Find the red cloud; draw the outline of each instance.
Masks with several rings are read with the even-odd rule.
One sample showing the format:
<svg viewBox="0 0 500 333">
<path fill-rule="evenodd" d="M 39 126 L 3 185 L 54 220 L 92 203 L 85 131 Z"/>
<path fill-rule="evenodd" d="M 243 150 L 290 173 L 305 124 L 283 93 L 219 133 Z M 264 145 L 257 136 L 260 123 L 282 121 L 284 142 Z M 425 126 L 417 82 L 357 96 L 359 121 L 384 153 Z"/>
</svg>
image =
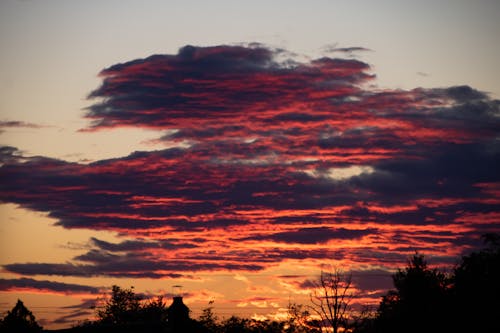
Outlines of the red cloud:
<svg viewBox="0 0 500 333">
<path fill-rule="evenodd" d="M 184 143 L 177 148 L 148 152 L 136 152 L 124 157 L 85 164 L 72 163 L 41 157 L 26 158 L 11 146 L 0 149 L 0 201 L 15 203 L 32 210 L 48 212 L 63 227 L 99 230 L 116 230 L 138 240 L 114 244 L 92 239 L 92 250 L 65 264 L 17 263 L 4 265 L 7 270 L 28 275 L 36 274 L 90 276 L 176 277 L 201 271 L 230 270 L 259 271 L 287 260 L 345 260 L 353 264 L 379 264 L 391 267 L 397 266 L 416 250 L 437 254 L 444 263 L 476 240 L 479 234 L 498 230 L 498 219 L 500 147 L 496 138 L 500 129 L 499 102 L 467 86 L 431 89 L 397 90 L 375 90 L 363 84 L 374 78 L 366 63 L 350 59 L 322 58 L 300 63 L 285 51 L 255 45 L 249 46 L 184 47 L 175 55 L 158 55 L 112 66 L 100 72 L 104 83 L 89 95 L 96 102 L 88 108 L 86 117 L 93 121 L 88 130 L 127 126 L 166 130 L 160 141 Z"/>
</svg>

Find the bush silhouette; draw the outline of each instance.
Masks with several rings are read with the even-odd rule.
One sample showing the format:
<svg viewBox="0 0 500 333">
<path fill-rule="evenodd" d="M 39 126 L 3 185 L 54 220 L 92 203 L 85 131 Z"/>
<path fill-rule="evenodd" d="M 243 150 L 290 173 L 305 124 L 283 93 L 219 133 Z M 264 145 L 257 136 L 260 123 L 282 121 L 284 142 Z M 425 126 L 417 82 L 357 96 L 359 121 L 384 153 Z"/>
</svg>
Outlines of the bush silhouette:
<svg viewBox="0 0 500 333">
<path fill-rule="evenodd" d="M 0 332 L 11 333 L 19 333 L 24 332 L 28 333 L 35 332 L 41 332 L 42 328 L 36 321 L 35 317 L 32 312 L 27 309 L 21 300 L 18 300 L 16 304 L 7 314 L 0 322 Z"/>
<path fill-rule="evenodd" d="M 408 265 L 404 270 L 399 270 L 393 276 L 393 280 L 396 290 L 389 291 L 383 298 L 379 308 L 376 323 L 377 331 L 389 333 L 392 332 L 443 332 L 449 310 L 448 297 L 450 281 L 444 274 L 435 269 L 429 269 L 423 255 L 416 254 L 409 260 Z"/>
<path fill-rule="evenodd" d="M 497 317 L 500 312 L 500 235 L 490 234 L 482 236 L 487 246 L 487 247 L 478 252 L 474 252 L 469 255 L 463 257 L 460 265 L 455 268 L 454 275 L 453 304 L 455 305 L 457 329 L 486 333 L 493 332 L 500 332 L 500 319 Z"/>
</svg>

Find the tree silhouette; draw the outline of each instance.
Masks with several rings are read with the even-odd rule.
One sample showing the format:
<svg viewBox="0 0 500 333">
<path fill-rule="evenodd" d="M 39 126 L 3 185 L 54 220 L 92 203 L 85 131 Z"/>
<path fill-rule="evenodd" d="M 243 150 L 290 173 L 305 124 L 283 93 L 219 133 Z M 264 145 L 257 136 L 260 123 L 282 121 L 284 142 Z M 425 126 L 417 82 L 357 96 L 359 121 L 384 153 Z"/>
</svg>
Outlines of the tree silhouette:
<svg viewBox="0 0 500 333">
<path fill-rule="evenodd" d="M 147 301 L 143 301 L 141 296 L 136 294 L 133 290 L 133 286 L 129 289 L 124 288 L 114 285 L 112 288 L 111 294 L 104 304 L 96 309 L 96 314 L 99 320 L 92 324 L 94 331 L 138 332 L 149 331 L 161 332 L 166 331 L 169 325 L 168 320 L 168 308 L 161 295 Z"/>
<path fill-rule="evenodd" d="M 210 301 L 208 307 L 204 309 L 203 309 L 202 313 L 199 318 L 198 321 L 202 327 L 204 327 L 206 333 L 214 333 L 219 332 L 220 328 L 218 324 L 218 318 L 215 314 L 213 310 L 213 301 Z"/>
<path fill-rule="evenodd" d="M 247 332 L 248 330 L 248 325 L 249 319 L 237 317 L 238 316 L 231 316 L 231 317 L 227 319 L 222 323 L 221 332 L 228 333 L 238 333 Z"/>
<path fill-rule="evenodd" d="M 449 305 L 447 296 L 449 289 L 449 279 L 442 273 L 435 269 L 429 269 L 423 255 L 416 254 L 409 260 L 408 265 L 404 270 L 399 270 L 393 276 L 393 280 L 396 290 L 389 291 L 383 298 L 378 311 L 378 316 L 376 322 L 376 326 L 379 332 L 441 332 L 446 331 L 447 322 L 449 310 Z"/>
<path fill-rule="evenodd" d="M 314 323 L 311 318 L 310 312 L 306 309 L 304 305 L 293 303 L 289 303 L 288 308 L 288 319 L 285 326 L 285 333 L 320 333 L 320 328 L 314 326 Z"/>
<path fill-rule="evenodd" d="M 497 316 L 500 312 L 500 235 L 496 234 L 485 234 L 483 239 L 487 247 L 479 251 L 463 257 L 460 265 L 455 268 L 453 302 L 457 314 L 456 319 L 457 328 L 470 331 L 479 332 L 500 332 L 500 321 Z"/>
<path fill-rule="evenodd" d="M 102 323 L 114 325 L 124 325 L 129 324 L 137 320 L 141 306 L 140 302 L 142 298 L 134 293 L 133 289 L 123 289 L 115 284 L 112 288 L 111 296 L 102 307 L 98 308 L 96 312 L 97 316 Z"/>
<path fill-rule="evenodd" d="M 42 328 L 36 321 L 35 317 L 32 312 L 27 309 L 21 300 L 18 300 L 16 304 L 7 314 L 0 323 L 0 331 L 7 333 L 19 333 L 24 332 L 28 333 L 35 332 L 41 332 Z"/>
<path fill-rule="evenodd" d="M 321 322 L 325 329 L 332 329 L 333 333 L 337 333 L 341 330 L 346 330 L 348 326 L 348 321 L 352 311 L 351 302 L 354 295 L 351 290 L 352 284 L 351 275 L 343 273 L 341 270 L 336 269 L 332 272 L 321 272 L 319 280 L 314 282 L 315 287 L 310 297 L 312 305 L 311 308 L 317 315 L 321 317 Z"/>
<path fill-rule="evenodd" d="M 141 307 L 139 315 L 139 322 L 144 326 L 156 327 L 157 328 L 166 326 L 168 317 L 168 313 L 166 304 L 163 300 L 163 296 L 159 296 L 149 301 Z"/>
</svg>

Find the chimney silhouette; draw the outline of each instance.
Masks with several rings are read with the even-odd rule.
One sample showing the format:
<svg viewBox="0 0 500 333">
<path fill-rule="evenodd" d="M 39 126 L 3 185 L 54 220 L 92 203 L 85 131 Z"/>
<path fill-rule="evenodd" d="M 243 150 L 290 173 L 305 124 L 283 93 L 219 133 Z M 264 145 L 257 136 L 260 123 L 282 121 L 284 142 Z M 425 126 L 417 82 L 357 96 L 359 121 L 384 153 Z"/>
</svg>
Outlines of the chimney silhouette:
<svg viewBox="0 0 500 333">
<path fill-rule="evenodd" d="M 187 326 L 190 320 L 189 315 L 190 309 L 183 303 L 182 290 L 182 286 L 177 285 L 172 287 L 173 289 L 173 301 L 167 310 L 168 316 L 168 322 L 170 327 L 175 331 Z"/>
</svg>

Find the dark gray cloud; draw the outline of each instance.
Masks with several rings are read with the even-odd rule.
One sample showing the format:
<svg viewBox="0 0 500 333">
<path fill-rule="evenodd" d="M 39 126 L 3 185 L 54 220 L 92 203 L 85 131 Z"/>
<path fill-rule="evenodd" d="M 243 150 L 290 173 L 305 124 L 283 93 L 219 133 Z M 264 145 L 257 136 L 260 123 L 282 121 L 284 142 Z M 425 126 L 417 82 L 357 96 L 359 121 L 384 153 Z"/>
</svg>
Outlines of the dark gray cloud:
<svg viewBox="0 0 500 333">
<path fill-rule="evenodd" d="M 0 121 L 0 133 L 1 133 L 7 128 L 28 128 L 37 129 L 47 127 L 46 125 L 41 125 L 29 122 L 19 121 L 7 120 L 3 120 L 5 121 Z"/>
<path fill-rule="evenodd" d="M 263 269 L 263 265 L 252 262 L 240 262 L 235 258 L 222 258 L 218 256 L 211 256 L 195 255 L 190 258 L 172 259 L 160 259 L 155 253 L 131 252 L 116 254 L 104 250 L 92 249 L 87 252 L 74 258 L 75 263 L 19 263 L 3 265 L 4 270 L 14 273 L 26 275 L 45 275 L 91 277 L 98 276 L 140 278 L 173 278 L 190 277 L 189 272 L 206 271 L 235 270 L 258 271 Z"/>
<path fill-rule="evenodd" d="M 368 270 L 354 270 L 348 273 L 352 275 L 352 281 L 356 288 L 360 289 L 362 293 L 367 291 L 382 290 L 387 290 L 393 288 L 393 281 L 392 276 L 395 272 L 382 269 L 372 269 Z"/>
<path fill-rule="evenodd" d="M 325 243 L 331 240 L 356 239 L 365 236 L 365 235 L 376 234 L 377 230 L 375 229 L 368 229 L 356 230 L 341 228 L 335 229 L 324 227 L 319 227 L 317 228 L 301 228 L 297 230 L 257 236 L 245 238 L 244 240 L 272 240 L 277 242 L 292 243 L 308 244 Z"/>
<path fill-rule="evenodd" d="M 197 245 L 190 243 L 176 243 L 168 241 L 156 241 L 134 240 L 129 240 L 118 243 L 112 243 L 97 239 L 98 238 L 91 238 L 91 243 L 97 247 L 103 250 L 111 252 L 134 251 L 141 251 L 153 249 L 169 249 L 192 248 L 196 248 Z"/>
<path fill-rule="evenodd" d="M 304 63 L 289 61 L 278 61 L 277 56 L 283 54 L 283 50 L 271 49 L 258 44 L 251 46 L 229 46 L 225 45 L 210 47 L 185 46 L 175 55 L 157 55 L 112 66 L 102 71 L 101 75 L 104 79 L 102 86 L 91 93 L 89 98 L 102 98 L 104 101 L 91 105 L 86 116 L 93 121 L 92 127 L 139 126 L 161 128 L 191 128 L 194 123 L 203 122 L 202 128 L 211 123 L 219 125 L 234 125 L 234 117 L 241 117 L 242 122 L 266 120 L 268 110 L 279 110 L 301 103 L 321 102 L 328 98 L 343 96 L 359 91 L 356 85 L 370 78 L 364 71 L 368 69 L 368 65 L 356 60 L 323 58 Z"/>
<path fill-rule="evenodd" d="M 355 47 L 357 46 L 351 47 L 338 47 L 336 43 L 331 45 L 327 45 L 321 49 L 325 52 L 332 53 L 345 53 L 349 54 L 359 52 L 364 52 L 371 51 L 373 50 L 363 47 Z"/>
<path fill-rule="evenodd" d="M 52 281 L 42 280 L 37 280 L 29 278 L 19 278 L 17 279 L 0 279 L 0 291 L 6 291 L 20 289 L 43 291 L 63 293 L 67 294 L 82 293 L 97 294 L 100 292 L 100 288 L 89 286 L 76 284 L 72 284 Z"/>
</svg>

